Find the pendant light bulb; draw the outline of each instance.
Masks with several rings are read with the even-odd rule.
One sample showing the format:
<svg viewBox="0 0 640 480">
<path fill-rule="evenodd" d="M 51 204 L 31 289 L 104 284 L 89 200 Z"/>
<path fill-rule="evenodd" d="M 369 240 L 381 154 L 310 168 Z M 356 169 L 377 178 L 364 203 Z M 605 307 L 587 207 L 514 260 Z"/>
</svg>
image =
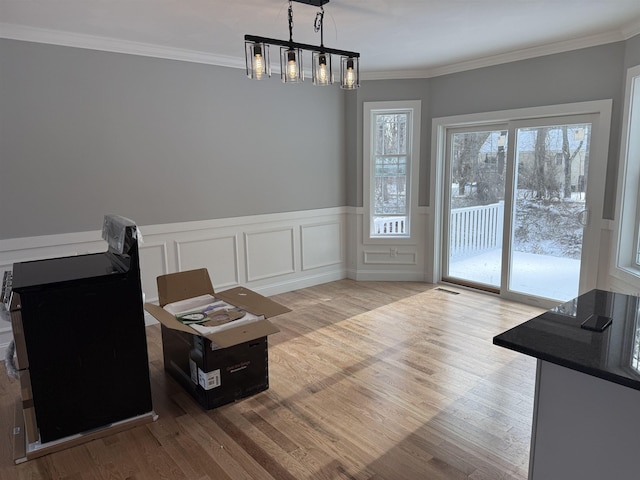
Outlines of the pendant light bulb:
<svg viewBox="0 0 640 480">
<path fill-rule="evenodd" d="M 326 61 L 326 57 L 323 55 L 320 56 L 319 67 L 319 71 L 318 75 L 320 83 L 324 84 L 327 83 L 328 79 L 328 74 Z"/>
<path fill-rule="evenodd" d="M 353 65 L 353 60 L 349 60 L 347 63 L 346 84 L 349 88 L 353 88 L 355 81 L 355 75 Z"/>
<path fill-rule="evenodd" d="M 287 54 L 287 65 L 286 69 L 288 78 L 293 81 L 297 78 L 298 73 L 295 52 L 289 51 Z"/>
<path fill-rule="evenodd" d="M 281 78 L 284 83 L 301 83 L 304 79 L 302 60 L 302 53 L 300 49 L 288 47 L 289 48 L 281 48 L 281 53 L 280 57 L 281 61 Z"/>
<path fill-rule="evenodd" d="M 317 51 L 312 53 L 312 74 L 313 84 L 317 86 L 325 86 L 333 84 L 333 79 L 331 55 L 323 51 Z"/>
<path fill-rule="evenodd" d="M 262 77 L 265 70 L 264 65 L 264 60 L 262 56 L 262 49 L 257 45 L 254 50 L 254 67 L 256 79 L 260 80 Z"/>
<path fill-rule="evenodd" d="M 245 49 L 246 71 L 248 77 L 256 80 L 260 80 L 271 76 L 269 52 L 269 45 L 263 43 L 252 41 L 247 41 L 245 44 Z"/>
<path fill-rule="evenodd" d="M 350 90 L 359 88 L 359 61 L 358 57 L 342 57 L 341 62 L 341 88 Z"/>
</svg>

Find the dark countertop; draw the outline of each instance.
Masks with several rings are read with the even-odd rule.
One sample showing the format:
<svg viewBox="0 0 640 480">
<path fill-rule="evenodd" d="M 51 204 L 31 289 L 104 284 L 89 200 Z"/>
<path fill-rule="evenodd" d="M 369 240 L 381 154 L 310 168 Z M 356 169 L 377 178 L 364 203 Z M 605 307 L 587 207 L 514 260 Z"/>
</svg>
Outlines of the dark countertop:
<svg viewBox="0 0 640 480">
<path fill-rule="evenodd" d="M 640 391 L 640 302 L 639 297 L 599 290 L 592 290 L 570 301 L 560 305 L 522 324 L 494 337 L 494 344 L 543 360 L 635 389 Z M 612 318 L 612 324 L 601 332 L 595 332 L 581 328 L 581 324 L 593 314 Z"/>
</svg>

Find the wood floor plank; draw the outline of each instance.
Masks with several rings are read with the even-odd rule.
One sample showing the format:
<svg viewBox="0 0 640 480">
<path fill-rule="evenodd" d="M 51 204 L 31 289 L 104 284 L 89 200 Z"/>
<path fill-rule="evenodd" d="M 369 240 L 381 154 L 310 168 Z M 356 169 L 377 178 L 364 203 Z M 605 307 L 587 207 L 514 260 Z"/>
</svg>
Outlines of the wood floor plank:
<svg viewBox="0 0 640 480">
<path fill-rule="evenodd" d="M 491 345 L 493 336 L 540 313 L 540 309 L 455 287 L 440 287 L 418 282 L 361 282 L 342 280 L 273 296 L 293 311 L 272 319 L 281 331 L 269 337 L 269 389 L 239 402 L 206 412 L 163 369 L 161 330 L 158 325 L 147 327 L 152 392 L 157 421 L 17 465 L 13 464 L 12 438 L 15 398 L 19 396 L 19 384 L 0 372 L 0 479 L 5 480 L 42 479 L 77 480 L 173 479 L 206 480 L 280 480 L 315 479 L 384 480 L 421 479 L 524 480 L 527 475 L 535 373 L 535 360 Z"/>
</svg>

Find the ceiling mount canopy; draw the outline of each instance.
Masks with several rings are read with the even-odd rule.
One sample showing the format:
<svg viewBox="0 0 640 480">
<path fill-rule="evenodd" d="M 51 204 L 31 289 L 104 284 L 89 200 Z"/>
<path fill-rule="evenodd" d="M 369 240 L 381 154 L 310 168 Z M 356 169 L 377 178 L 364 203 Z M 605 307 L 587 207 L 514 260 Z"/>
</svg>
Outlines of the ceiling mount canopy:
<svg viewBox="0 0 640 480">
<path fill-rule="evenodd" d="M 321 7 L 330 1 L 328 0 L 293 0 L 301 3 L 311 5 L 318 7 Z"/>
<path fill-rule="evenodd" d="M 251 35 L 245 35 L 245 49 L 246 71 L 249 78 L 259 80 L 271 76 L 269 49 L 272 44 L 280 47 L 281 80 L 285 83 L 301 83 L 304 79 L 304 73 L 302 59 L 302 51 L 309 51 L 312 55 L 312 81 L 314 85 L 321 86 L 334 84 L 334 78 L 332 68 L 332 56 L 340 56 L 340 86 L 344 89 L 355 89 L 359 87 L 359 53 L 350 51 L 326 47 L 323 43 L 323 30 L 324 6 L 330 0 L 289 0 L 288 18 L 289 28 L 289 40 L 280 40 Z M 320 32 L 320 46 L 293 42 L 293 1 L 319 7 L 314 24 L 315 33 Z"/>
</svg>

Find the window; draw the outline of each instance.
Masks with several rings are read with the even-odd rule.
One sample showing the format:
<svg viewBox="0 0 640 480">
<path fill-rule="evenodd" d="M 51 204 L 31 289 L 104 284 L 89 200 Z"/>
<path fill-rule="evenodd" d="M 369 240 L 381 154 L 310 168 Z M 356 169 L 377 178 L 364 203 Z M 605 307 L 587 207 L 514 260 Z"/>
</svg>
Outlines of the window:
<svg viewBox="0 0 640 480">
<path fill-rule="evenodd" d="M 417 201 L 417 164 L 419 160 L 419 146 L 420 101 L 410 102 L 381 102 L 365 103 L 364 154 L 365 164 L 364 175 L 365 192 L 369 194 L 364 203 L 367 214 L 369 238 L 409 238 L 411 230 L 411 212 Z"/>
<path fill-rule="evenodd" d="M 620 168 L 618 182 L 617 229 L 618 239 L 617 243 L 614 276 L 637 286 L 640 281 L 640 117 L 640 65 L 628 70 L 622 133 Z"/>
</svg>

